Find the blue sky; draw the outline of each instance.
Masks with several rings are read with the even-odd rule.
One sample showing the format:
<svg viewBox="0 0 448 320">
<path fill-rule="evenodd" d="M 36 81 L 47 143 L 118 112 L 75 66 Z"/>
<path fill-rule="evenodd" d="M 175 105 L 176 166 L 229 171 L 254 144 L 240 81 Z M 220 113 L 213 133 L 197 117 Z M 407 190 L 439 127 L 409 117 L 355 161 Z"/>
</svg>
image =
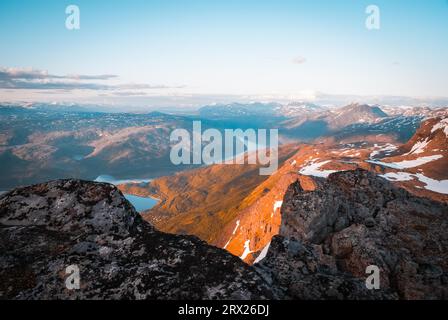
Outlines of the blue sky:
<svg viewBox="0 0 448 320">
<path fill-rule="evenodd" d="M 105 100 L 122 99 L 142 99 L 153 96 L 182 97 L 205 95 L 213 100 L 213 96 L 258 97 L 269 100 L 278 97 L 311 97 L 318 92 L 353 95 L 448 96 L 446 76 L 448 72 L 448 0 L 386 0 L 268 1 L 232 0 L 162 1 L 135 0 L 125 1 L 79 0 L 65 1 L 45 0 L 0 1 L 0 65 L 6 78 L 10 72 L 29 68 L 46 71 L 58 77 L 56 81 L 71 83 L 70 87 L 20 86 L 0 89 L 3 98 L 56 99 L 82 99 L 100 97 Z M 65 8 L 71 4 L 79 5 L 81 15 L 81 29 L 72 31 L 65 29 Z M 374 3 L 380 8 L 381 30 L 365 29 L 366 7 Z M 89 79 L 90 86 L 76 85 L 87 81 L 78 79 L 72 75 L 114 75 L 118 77 Z M 33 79 L 47 84 L 55 79 Z"/>
</svg>

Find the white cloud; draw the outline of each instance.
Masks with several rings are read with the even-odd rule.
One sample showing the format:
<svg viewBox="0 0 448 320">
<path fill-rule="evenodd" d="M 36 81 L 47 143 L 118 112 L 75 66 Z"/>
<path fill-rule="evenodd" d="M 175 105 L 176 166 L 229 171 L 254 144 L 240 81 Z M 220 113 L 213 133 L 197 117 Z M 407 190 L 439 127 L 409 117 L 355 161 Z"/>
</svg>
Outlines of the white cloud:
<svg viewBox="0 0 448 320">
<path fill-rule="evenodd" d="M 304 64 L 307 60 L 307 59 L 301 56 L 298 56 L 294 58 L 293 57 L 292 62 L 294 64 Z"/>
<path fill-rule="evenodd" d="M 111 74 L 89 75 L 81 74 L 61 75 L 51 74 L 47 71 L 30 68 L 8 68 L 0 67 L 0 89 L 15 89 L 38 90 L 107 90 L 122 91 L 137 90 L 162 89 L 173 89 L 182 88 L 182 86 L 154 85 L 134 83 L 124 84 L 118 84 L 112 85 L 104 82 L 118 78 L 118 76 Z"/>
</svg>

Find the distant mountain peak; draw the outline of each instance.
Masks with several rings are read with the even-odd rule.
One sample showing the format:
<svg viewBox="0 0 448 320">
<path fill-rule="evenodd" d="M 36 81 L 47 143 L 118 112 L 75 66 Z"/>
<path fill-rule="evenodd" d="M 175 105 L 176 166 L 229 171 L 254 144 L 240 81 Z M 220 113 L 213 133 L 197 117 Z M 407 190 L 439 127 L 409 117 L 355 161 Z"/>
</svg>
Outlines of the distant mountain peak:
<svg viewBox="0 0 448 320">
<path fill-rule="evenodd" d="M 373 106 L 366 104 L 353 103 L 344 107 L 334 110 L 332 116 L 329 120 L 329 127 L 334 129 L 337 128 L 341 128 L 358 123 L 371 123 L 383 119 L 389 116 L 378 106 Z"/>
<path fill-rule="evenodd" d="M 352 103 L 352 104 L 346 106 L 340 109 L 340 110 L 359 113 L 370 113 L 375 115 L 379 117 L 387 117 L 388 115 L 377 105 L 373 105 L 356 103 Z"/>
</svg>

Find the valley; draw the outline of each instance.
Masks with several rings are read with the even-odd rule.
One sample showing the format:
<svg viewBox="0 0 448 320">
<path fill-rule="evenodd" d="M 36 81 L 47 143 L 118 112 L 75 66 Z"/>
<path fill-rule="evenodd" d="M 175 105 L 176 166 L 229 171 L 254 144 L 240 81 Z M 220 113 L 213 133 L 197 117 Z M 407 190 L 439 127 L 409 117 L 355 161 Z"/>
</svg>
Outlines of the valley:
<svg viewBox="0 0 448 320">
<path fill-rule="evenodd" d="M 225 249 L 249 263 L 254 263 L 260 256 L 264 255 L 272 238 L 279 233 L 281 222 L 281 210 L 285 194 L 291 184 L 298 182 L 303 190 L 312 192 L 321 183 L 332 174 L 343 171 L 362 169 L 372 172 L 417 196 L 424 197 L 437 201 L 448 202 L 447 175 L 447 163 L 448 137 L 446 133 L 446 115 L 422 121 L 420 126 L 406 143 L 394 136 L 386 138 L 385 134 L 374 131 L 368 135 L 353 135 L 349 138 L 345 136 L 339 140 L 335 138 L 283 146 L 283 158 L 278 170 L 266 179 L 261 179 L 254 167 L 246 166 L 242 168 L 224 165 L 214 165 L 157 179 L 145 184 L 123 184 L 118 186 L 123 192 L 143 196 L 154 195 L 161 198 L 161 202 L 153 208 L 143 213 L 144 218 L 164 232 L 195 235 L 211 244 Z M 405 120 L 405 124 L 412 125 L 413 121 Z"/>
</svg>

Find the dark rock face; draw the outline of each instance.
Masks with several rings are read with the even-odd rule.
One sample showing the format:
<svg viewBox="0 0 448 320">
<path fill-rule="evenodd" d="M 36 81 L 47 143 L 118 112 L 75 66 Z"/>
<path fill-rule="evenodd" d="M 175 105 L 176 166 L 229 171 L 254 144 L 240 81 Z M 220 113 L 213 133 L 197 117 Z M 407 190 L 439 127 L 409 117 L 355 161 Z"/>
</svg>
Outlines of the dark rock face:
<svg viewBox="0 0 448 320">
<path fill-rule="evenodd" d="M 275 236 L 271 242 L 268 253 L 266 258 L 254 266 L 267 282 L 271 284 L 277 295 L 287 299 L 314 300 L 345 300 L 396 299 L 397 297 L 389 290 L 385 290 L 380 292 L 376 291 L 367 290 L 364 281 L 337 269 L 334 259 L 325 255 L 318 246 L 310 245 L 292 238 L 286 238 L 282 236 Z"/>
<path fill-rule="evenodd" d="M 145 222 L 116 188 L 112 185 L 74 180 L 61 180 L 14 190 L 0 197 L 0 299 L 257 299 L 276 298 L 265 282 L 253 269 L 223 250 L 210 246 L 194 237 L 173 235 L 161 233 Z M 66 267 L 76 265 L 80 272 L 80 290 L 68 290 L 65 285 Z"/>
<path fill-rule="evenodd" d="M 286 194 L 282 208 L 282 223 L 279 235 L 273 239 L 266 258 L 256 265 L 257 269 L 274 288 L 280 287 L 284 297 L 306 299 L 323 299 L 327 298 L 342 299 L 448 299 L 448 207 L 444 204 L 412 196 L 404 190 L 395 188 L 387 181 L 364 170 L 334 173 L 314 191 L 309 192 L 303 191 L 298 183 L 291 185 Z M 380 270 L 380 290 L 367 290 L 365 285 L 366 269 L 368 265 L 377 265 Z"/>
</svg>

